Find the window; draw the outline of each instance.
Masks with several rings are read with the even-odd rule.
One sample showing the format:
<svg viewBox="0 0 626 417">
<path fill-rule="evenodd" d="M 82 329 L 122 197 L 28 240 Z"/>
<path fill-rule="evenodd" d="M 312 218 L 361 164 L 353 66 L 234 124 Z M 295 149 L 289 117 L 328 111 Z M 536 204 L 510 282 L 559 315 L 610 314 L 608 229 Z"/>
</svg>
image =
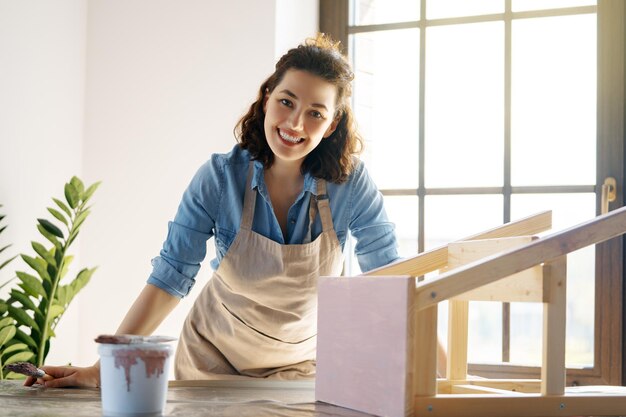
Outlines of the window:
<svg viewBox="0 0 626 417">
<path fill-rule="evenodd" d="M 356 72 L 353 106 L 366 143 L 366 152 L 361 156 L 384 196 L 389 217 L 396 223 L 402 256 L 407 256 L 542 210 L 553 210 L 553 232 L 593 217 L 598 211 L 601 182 L 607 175 L 623 178 L 623 116 L 602 116 L 617 104 L 623 111 L 623 95 L 604 95 L 605 84 L 623 86 L 623 63 L 618 67 L 603 60 L 624 56 L 623 25 L 615 16 L 624 16 L 624 4 L 609 0 L 485 0 L 477 3 L 460 0 L 321 0 L 320 27 L 342 41 Z M 621 239 L 608 245 L 581 250 L 568 257 L 568 292 L 567 359 L 569 383 L 621 383 L 622 370 L 610 371 L 621 362 L 622 284 Z M 535 377 L 541 362 L 541 305 L 475 303 L 470 309 L 470 374 Z M 351 274 L 360 272 L 354 260 L 347 265 Z M 441 322 L 445 322 L 445 308 L 440 309 Z M 607 39 L 611 39 L 609 50 L 603 49 Z M 615 295 L 607 288 L 620 289 Z M 617 318 L 619 325 L 607 323 Z"/>
</svg>

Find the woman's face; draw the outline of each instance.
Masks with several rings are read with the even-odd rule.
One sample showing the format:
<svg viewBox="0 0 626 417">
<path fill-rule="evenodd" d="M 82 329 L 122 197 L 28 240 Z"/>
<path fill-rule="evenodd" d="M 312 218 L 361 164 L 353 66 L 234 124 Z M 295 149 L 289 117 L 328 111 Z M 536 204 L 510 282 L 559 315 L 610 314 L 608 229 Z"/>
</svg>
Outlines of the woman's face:
<svg viewBox="0 0 626 417">
<path fill-rule="evenodd" d="M 264 129 L 267 141 L 274 155 L 276 161 L 297 162 L 301 163 L 308 154 L 325 138 L 331 135 L 338 123 L 334 119 L 337 90 L 334 85 L 315 75 L 303 70 L 290 69 L 285 74 L 282 80 L 271 93 L 266 93 L 264 105 L 265 114 Z"/>
</svg>

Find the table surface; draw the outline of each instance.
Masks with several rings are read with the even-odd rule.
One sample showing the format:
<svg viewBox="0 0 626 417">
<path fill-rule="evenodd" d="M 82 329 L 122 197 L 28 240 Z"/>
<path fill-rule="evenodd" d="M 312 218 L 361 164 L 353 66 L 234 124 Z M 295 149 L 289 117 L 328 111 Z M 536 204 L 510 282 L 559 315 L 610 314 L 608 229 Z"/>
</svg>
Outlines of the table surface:
<svg viewBox="0 0 626 417">
<path fill-rule="evenodd" d="M 313 381 L 260 381 L 175 381 L 170 384 L 164 416 L 238 416 L 273 417 L 290 416 L 303 417 L 318 416 L 363 417 L 371 415 L 315 401 Z M 21 381 L 0 381 L 0 416 L 23 417 L 81 417 L 102 416 L 100 393 L 99 389 L 82 388 L 64 388 L 24 387 Z"/>
</svg>

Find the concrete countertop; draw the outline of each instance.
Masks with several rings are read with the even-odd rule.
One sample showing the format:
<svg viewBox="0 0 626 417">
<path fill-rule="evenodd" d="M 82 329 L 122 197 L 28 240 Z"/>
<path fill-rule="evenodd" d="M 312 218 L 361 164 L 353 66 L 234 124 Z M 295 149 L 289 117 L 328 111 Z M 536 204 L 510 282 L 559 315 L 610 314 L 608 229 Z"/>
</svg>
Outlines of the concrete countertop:
<svg viewBox="0 0 626 417">
<path fill-rule="evenodd" d="M 220 416 L 237 417 L 244 416 L 267 417 L 287 416 L 306 417 L 328 417 L 332 416 L 349 417 L 363 417 L 369 415 L 363 413 L 323 403 L 316 403 L 314 399 L 314 383 L 307 381 L 260 381 L 171 381 L 164 416 Z M 21 381 L 0 381 L 0 416 L 23 417 L 83 417 L 102 416 L 102 412 L 99 389 L 72 388 L 61 389 L 37 387 L 24 387 Z"/>
</svg>

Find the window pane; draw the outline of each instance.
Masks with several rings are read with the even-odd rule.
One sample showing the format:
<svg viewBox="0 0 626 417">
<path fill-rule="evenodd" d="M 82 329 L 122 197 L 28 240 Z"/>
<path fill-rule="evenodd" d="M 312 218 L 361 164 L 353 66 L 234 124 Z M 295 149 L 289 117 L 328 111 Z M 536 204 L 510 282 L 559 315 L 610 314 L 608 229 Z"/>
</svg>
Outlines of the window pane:
<svg viewBox="0 0 626 417">
<path fill-rule="evenodd" d="M 594 336 L 595 248 L 591 246 L 572 253 L 567 258 L 567 311 L 566 334 L 566 362 L 569 367 L 593 366 Z M 512 219 L 518 219 L 545 210 L 553 210 L 553 228 L 549 233 L 565 229 L 595 217 L 595 195 L 591 193 L 582 194 L 532 194 L 512 196 Z M 511 307 L 511 362 L 537 365 L 541 363 L 542 308 L 541 304 L 513 303 Z"/>
<path fill-rule="evenodd" d="M 525 19 L 513 22 L 512 31 L 512 106 L 511 129 L 512 151 L 512 185 L 595 184 L 596 124 L 596 15 L 585 15 L 531 19 Z"/>
<path fill-rule="evenodd" d="M 458 0 L 427 0 L 426 5 L 426 13 L 427 19 L 432 19 L 456 17 L 471 16 L 500 13 L 504 13 L 504 0 L 482 0 L 478 1 Z"/>
<path fill-rule="evenodd" d="M 503 212 L 503 195 L 451 195 L 449 196 L 426 196 L 425 205 L 425 243 L 426 249 L 431 249 L 482 231 L 493 228 L 502 224 Z"/>
<path fill-rule="evenodd" d="M 425 185 L 430 187 L 498 186 L 503 184 L 503 81 L 504 67 L 503 48 L 504 26 L 502 22 L 482 23 L 428 28 L 426 51 L 425 157 L 427 162 L 425 169 Z"/>
<path fill-rule="evenodd" d="M 515 11 L 541 10 L 557 8 L 573 7 L 593 5 L 597 4 L 596 0 L 512 0 L 512 10 Z"/>
<path fill-rule="evenodd" d="M 420 0 L 352 0 L 350 9 L 351 15 L 350 21 L 355 25 L 364 25 L 390 23 L 419 20 L 420 6 Z"/>
<path fill-rule="evenodd" d="M 497 226 L 502 223 L 503 209 L 503 199 L 501 195 L 448 195 L 444 196 L 426 196 L 425 205 L 425 245 L 427 250 L 441 246 L 450 242 Z M 469 318 L 468 360 L 475 362 L 493 361 L 494 357 L 500 359 L 501 355 L 501 309 L 497 303 L 484 303 L 470 303 Z M 439 305 L 438 335 L 443 345 L 447 346 L 447 301 Z M 437 273 L 427 274 L 428 279 Z"/>
<path fill-rule="evenodd" d="M 370 173 L 379 188 L 418 188 L 418 161 L 419 119 L 418 115 L 419 69 L 419 29 L 405 29 L 399 30 L 358 34 L 352 36 L 353 51 L 351 56 L 355 70 L 354 109 L 360 130 L 365 140 L 365 150 L 362 157 L 366 162 Z M 398 45 L 406 45 L 406 51 L 402 54 L 397 53 Z"/>
<path fill-rule="evenodd" d="M 469 305 L 468 324 L 468 362 L 475 363 L 492 363 L 501 361 L 502 353 L 502 307 L 500 303 L 492 302 L 471 302 Z M 443 347 L 447 350 L 448 324 L 448 300 L 438 304 L 438 338 Z"/>
<path fill-rule="evenodd" d="M 472 302 L 469 304 L 468 325 L 468 362 L 475 363 L 490 363 L 501 362 L 502 354 L 502 304 L 497 302 Z"/>
<path fill-rule="evenodd" d="M 385 196 L 385 206 L 389 219 L 395 224 L 397 237 L 399 245 L 399 254 L 403 257 L 408 257 L 417 255 L 418 251 L 418 227 L 419 217 L 418 213 L 419 207 L 419 200 L 417 196 Z"/>
</svg>

